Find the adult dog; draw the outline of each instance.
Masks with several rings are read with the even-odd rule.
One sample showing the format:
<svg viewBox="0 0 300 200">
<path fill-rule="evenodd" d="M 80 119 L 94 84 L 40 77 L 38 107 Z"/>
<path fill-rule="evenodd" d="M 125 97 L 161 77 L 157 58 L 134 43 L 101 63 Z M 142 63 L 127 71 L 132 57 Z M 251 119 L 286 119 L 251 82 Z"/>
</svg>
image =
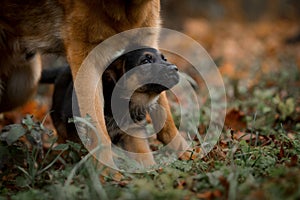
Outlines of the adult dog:
<svg viewBox="0 0 300 200">
<path fill-rule="evenodd" d="M 76 79 L 81 65 L 86 57 L 93 48 L 106 39 L 120 32 L 131 29 L 141 27 L 160 27 L 160 4 L 159 0 L 113 0 L 109 1 L 105 0 L 42 0 L 38 1 L 34 0 L 1 0 L 0 13 L 0 76 L 1 80 L 0 84 L 1 88 L 0 93 L 0 112 L 10 110 L 25 103 L 32 94 L 34 94 L 41 72 L 40 54 L 47 53 L 53 53 L 65 56 L 70 66 L 73 78 Z M 114 167 L 110 146 L 111 142 L 106 129 L 104 116 L 103 105 L 102 87 L 101 83 L 95 96 L 95 104 L 96 114 L 91 116 L 96 120 L 95 125 L 99 132 L 98 136 L 93 135 L 93 143 L 91 149 L 98 145 L 97 140 L 99 135 L 103 149 L 101 156 L 101 161 L 112 167 Z M 158 134 L 158 139 L 167 144 L 173 140 L 177 134 L 177 130 L 172 119 L 167 100 L 165 94 L 161 94 L 158 102 L 165 108 L 167 116 L 165 124 Z M 158 33 L 154 31 L 148 34 L 149 41 L 146 45 L 156 47 Z M 183 149 L 188 146 L 183 138 L 177 137 L 172 148 L 178 148 Z M 84 115 L 89 112 L 88 105 L 84 102 L 84 98 L 79 98 L 80 113 Z M 80 88 L 88 88 L 89 84 L 75 84 L 76 91 Z M 188 158 L 189 154 L 184 154 Z"/>
</svg>

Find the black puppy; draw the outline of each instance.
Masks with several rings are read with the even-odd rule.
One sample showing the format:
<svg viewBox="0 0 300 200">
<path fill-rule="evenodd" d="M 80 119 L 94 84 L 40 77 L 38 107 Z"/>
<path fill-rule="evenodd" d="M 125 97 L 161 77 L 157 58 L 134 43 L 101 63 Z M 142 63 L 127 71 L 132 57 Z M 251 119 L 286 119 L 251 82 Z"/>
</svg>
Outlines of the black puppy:
<svg viewBox="0 0 300 200">
<path fill-rule="evenodd" d="M 113 143 L 131 152 L 150 152 L 149 146 L 146 137 L 145 123 L 146 114 L 156 107 L 159 94 L 177 84 L 179 80 L 178 70 L 176 66 L 168 62 L 160 52 L 152 48 L 144 48 L 135 50 L 122 55 L 112 62 L 104 72 L 102 76 L 102 80 L 104 101 L 104 112 L 107 129 Z M 68 119 L 73 117 L 72 108 L 72 101 L 73 83 L 70 69 L 67 67 L 43 70 L 42 74 L 41 83 L 55 83 L 51 117 L 59 135 L 60 141 L 67 139 L 77 141 L 79 140 L 74 124 L 68 123 Z M 147 165 L 155 164 L 153 158 L 142 158 L 135 158 Z"/>
</svg>

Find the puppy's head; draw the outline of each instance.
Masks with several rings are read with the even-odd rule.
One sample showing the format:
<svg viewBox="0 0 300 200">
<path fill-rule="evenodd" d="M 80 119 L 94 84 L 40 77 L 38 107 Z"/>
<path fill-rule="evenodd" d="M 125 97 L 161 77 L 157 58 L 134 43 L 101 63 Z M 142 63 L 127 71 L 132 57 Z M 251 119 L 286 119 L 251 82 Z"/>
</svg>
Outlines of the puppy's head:
<svg viewBox="0 0 300 200">
<path fill-rule="evenodd" d="M 168 62 L 162 54 L 158 50 L 151 48 L 144 48 L 136 50 L 127 53 L 121 56 L 112 63 L 105 71 L 102 77 L 103 87 L 104 91 L 112 91 L 115 86 L 121 87 L 120 92 L 120 97 L 126 98 L 130 98 L 133 102 L 146 105 L 156 97 L 162 92 L 175 86 L 179 81 L 178 68 L 173 64 Z M 125 95 L 126 94 L 130 95 L 129 97 Z"/>
</svg>

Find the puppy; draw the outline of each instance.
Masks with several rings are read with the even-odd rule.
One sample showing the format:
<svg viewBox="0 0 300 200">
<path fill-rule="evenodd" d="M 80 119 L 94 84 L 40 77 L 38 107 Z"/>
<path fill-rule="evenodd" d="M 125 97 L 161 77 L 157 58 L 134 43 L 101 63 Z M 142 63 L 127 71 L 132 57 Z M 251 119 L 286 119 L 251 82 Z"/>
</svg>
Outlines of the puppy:
<svg viewBox="0 0 300 200">
<path fill-rule="evenodd" d="M 106 126 L 110 137 L 113 143 L 130 152 L 137 153 L 148 153 L 151 151 L 147 140 L 147 133 L 145 128 L 146 120 L 146 114 L 152 111 L 150 109 L 156 109 L 158 97 L 160 93 L 171 88 L 178 83 L 179 79 L 178 70 L 176 66 L 168 62 L 160 52 L 152 48 L 142 48 L 137 50 L 131 51 L 119 57 L 109 65 L 102 75 L 102 79 L 104 102 L 104 111 Z M 67 66 L 62 68 L 43 70 L 41 81 L 43 83 L 55 83 L 51 116 L 53 122 L 59 133 L 59 137 L 63 140 L 69 138 L 78 141 L 78 136 L 76 132 L 74 124 L 68 123 L 68 119 L 73 117 L 72 110 L 72 101 L 73 83 L 70 69 Z M 142 164 L 146 166 L 152 165 L 155 163 L 152 155 L 138 155 L 134 158 Z"/>
</svg>

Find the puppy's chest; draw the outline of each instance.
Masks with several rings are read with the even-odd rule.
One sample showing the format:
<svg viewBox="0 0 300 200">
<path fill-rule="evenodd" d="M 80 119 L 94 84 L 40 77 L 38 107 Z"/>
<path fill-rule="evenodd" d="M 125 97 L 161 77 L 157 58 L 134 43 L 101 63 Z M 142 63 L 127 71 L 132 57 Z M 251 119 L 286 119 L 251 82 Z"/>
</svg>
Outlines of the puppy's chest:
<svg viewBox="0 0 300 200">
<path fill-rule="evenodd" d="M 117 142 L 122 136 L 128 132 L 132 133 L 131 134 L 143 132 L 145 131 L 146 121 L 147 108 L 142 106 L 134 105 L 130 104 L 129 107 L 129 112 L 118 110 L 114 112 L 111 114 L 105 114 L 105 120 L 107 128 L 107 130 L 113 142 L 115 141 Z"/>
</svg>

